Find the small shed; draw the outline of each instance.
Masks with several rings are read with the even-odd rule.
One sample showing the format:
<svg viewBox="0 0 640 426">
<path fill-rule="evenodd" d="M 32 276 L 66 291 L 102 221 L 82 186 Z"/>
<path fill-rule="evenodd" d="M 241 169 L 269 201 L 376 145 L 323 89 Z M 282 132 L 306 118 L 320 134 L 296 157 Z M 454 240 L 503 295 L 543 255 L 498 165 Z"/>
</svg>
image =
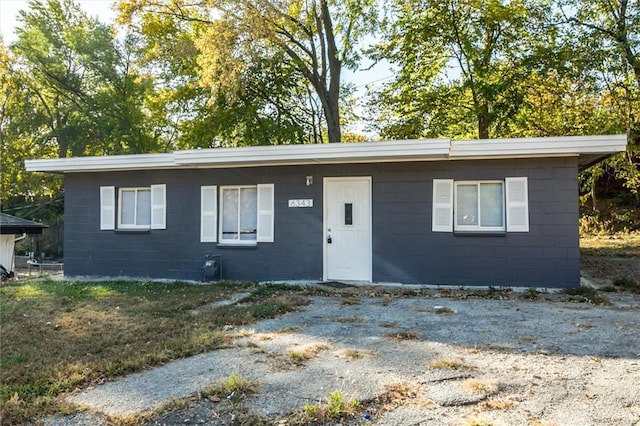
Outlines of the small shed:
<svg viewBox="0 0 640 426">
<path fill-rule="evenodd" d="M 42 234 L 43 229 L 48 227 L 46 225 L 0 212 L 0 264 L 8 271 L 14 270 L 14 252 L 15 242 L 25 238 L 27 234 Z"/>
</svg>

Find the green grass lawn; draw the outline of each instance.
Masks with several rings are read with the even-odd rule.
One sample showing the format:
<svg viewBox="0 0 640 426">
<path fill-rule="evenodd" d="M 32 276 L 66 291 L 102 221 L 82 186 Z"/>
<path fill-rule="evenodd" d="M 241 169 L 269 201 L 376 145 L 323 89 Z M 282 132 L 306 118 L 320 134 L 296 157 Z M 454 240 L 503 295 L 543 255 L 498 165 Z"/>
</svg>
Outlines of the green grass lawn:
<svg viewBox="0 0 640 426">
<path fill-rule="evenodd" d="M 207 285 L 179 283 L 118 282 L 80 283 L 30 280 L 1 285 L 0 290 L 0 391 L 2 424 L 21 423 L 54 412 L 65 412 L 65 407 L 58 397 L 63 393 L 91 383 L 97 383 L 176 359 L 227 346 L 232 343 L 232 337 L 225 333 L 225 326 L 249 324 L 289 312 L 307 303 L 303 295 L 278 286 L 259 287 L 252 283 L 242 284 L 218 283 Z M 252 293 L 246 304 L 214 308 L 210 305 L 239 291 Z"/>
</svg>

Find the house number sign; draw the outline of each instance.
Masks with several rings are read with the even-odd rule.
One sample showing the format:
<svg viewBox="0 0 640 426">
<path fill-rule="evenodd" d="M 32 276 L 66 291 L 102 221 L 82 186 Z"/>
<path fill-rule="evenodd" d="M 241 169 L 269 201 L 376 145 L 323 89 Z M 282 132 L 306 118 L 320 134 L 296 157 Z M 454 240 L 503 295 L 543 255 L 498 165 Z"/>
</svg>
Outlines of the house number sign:
<svg viewBox="0 0 640 426">
<path fill-rule="evenodd" d="M 313 199 L 291 199 L 289 200 L 288 201 L 288 207 L 292 208 L 296 208 L 313 207 Z"/>
</svg>

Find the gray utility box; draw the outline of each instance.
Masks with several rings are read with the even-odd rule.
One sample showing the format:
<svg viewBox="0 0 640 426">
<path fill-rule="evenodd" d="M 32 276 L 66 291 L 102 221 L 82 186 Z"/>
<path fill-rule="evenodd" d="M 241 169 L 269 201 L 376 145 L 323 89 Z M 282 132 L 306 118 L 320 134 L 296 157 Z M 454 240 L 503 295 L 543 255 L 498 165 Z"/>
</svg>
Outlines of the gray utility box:
<svg viewBox="0 0 640 426">
<path fill-rule="evenodd" d="M 219 281 L 221 277 L 221 255 L 216 255 L 206 254 L 204 260 L 204 264 L 201 269 L 202 269 L 202 277 L 203 281 L 208 282 L 215 281 Z"/>
</svg>

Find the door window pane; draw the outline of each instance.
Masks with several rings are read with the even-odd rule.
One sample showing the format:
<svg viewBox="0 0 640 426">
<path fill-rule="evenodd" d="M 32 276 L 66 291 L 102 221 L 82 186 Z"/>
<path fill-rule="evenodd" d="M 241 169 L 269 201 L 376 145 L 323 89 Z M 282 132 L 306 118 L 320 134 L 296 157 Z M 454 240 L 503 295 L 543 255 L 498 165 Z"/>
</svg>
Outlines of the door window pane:
<svg viewBox="0 0 640 426">
<path fill-rule="evenodd" d="M 345 225 L 353 225 L 353 204 L 351 203 L 345 203 L 344 207 L 345 219 Z"/>
</svg>

